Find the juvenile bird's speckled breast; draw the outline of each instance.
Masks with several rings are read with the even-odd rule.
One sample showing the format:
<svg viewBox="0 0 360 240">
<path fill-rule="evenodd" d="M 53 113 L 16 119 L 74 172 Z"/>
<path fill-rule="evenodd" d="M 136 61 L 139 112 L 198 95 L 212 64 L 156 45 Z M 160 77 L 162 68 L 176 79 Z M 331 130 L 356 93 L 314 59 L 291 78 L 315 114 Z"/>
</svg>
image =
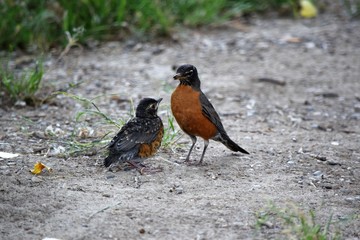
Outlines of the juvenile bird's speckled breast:
<svg viewBox="0 0 360 240">
<path fill-rule="evenodd" d="M 155 140 L 150 143 L 145 143 L 140 145 L 138 156 L 141 158 L 149 157 L 154 155 L 157 152 L 161 145 L 162 140 L 164 133 L 164 129 L 161 123 L 161 127 L 156 136 Z"/>
</svg>

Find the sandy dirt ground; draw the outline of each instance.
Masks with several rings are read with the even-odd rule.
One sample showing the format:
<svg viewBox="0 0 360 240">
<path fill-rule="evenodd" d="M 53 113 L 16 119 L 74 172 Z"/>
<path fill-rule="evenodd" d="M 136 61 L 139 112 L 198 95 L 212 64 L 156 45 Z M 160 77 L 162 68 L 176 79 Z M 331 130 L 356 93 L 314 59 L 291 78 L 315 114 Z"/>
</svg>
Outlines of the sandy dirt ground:
<svg viewBox="0 0 360 240">
<path fill-rule="evenodd" d="M 50 102 L 35 108 L 18 103 L 15 107 L 0 107 L 0 151 L 21 154 L 14 158 L 0 158 L 0 239 L 7 239 L 240 239 L 298 239 L 293 227 L 271 218 L 260 224 L 272 206 L 288 211 L 308 215 L 310 210 L 314 212 L 316 223 L 323 227 L 331 220 L 329 237 L 341 233 L 341 239 L 360 239 L 360 22 L 324 15 L 314 20 L 294 20 L 288 19 L 266 20 L 254 19 L 247 26 L 235 21 L 218 28 L 196 30 L 176 30 L 174 40 L 155 43 L 141 43 L 135 40 L 108 43 L 81 50 L 74 48 L 60 61 L 56 62 L 56 57 L 47 57 L 45 66 L 47 70 L 43 84 L 51 89 L 67 89 L 69 93 L 92 100 L 101 111 L 116 120 L 127 120 L 132 109 L 131 99 L 136 105 L 142 97 L 164 97 L 159 114 L 168 126 L 170 96 L 177 83 L 173 81 L 174 67 L 189 62 L 197 67 L 203 90 L 217 110 L 230 137 L 251 154 L 247 155 L 235 154 L 219 143 L 211 141 L 202 166 L 189 166 L 182 163 L 190 146 L 190 139 L 184 134 L 174 146 L 162 147 L 156 156 L 145 161 L 146 165 L 164 169 L 160 173 L 144 175 L 133 169 L 109 170 L 101 166 L 106 151 L 100 148 L 105 142 L 96 146 L 97 151 L 91 151 L 69 154 L 75 147 L 75 141 L 86 142 L 98 140 L 107 132 L 107 140 L 117 132 L 117 127 L 105 123 L 96 115 L 84 114 L 77 122 L 76 115 L 87 108 L 95 110 L 93 106 L 60 94 Z M 38 160 L 54 170 L 34 176 L 29 171 Z M 204 144 L 199 140 L 191 157 L 198 161 Z M 78 132 L 90 130 L 88 138 L 81 139 Z"/>
</svg>

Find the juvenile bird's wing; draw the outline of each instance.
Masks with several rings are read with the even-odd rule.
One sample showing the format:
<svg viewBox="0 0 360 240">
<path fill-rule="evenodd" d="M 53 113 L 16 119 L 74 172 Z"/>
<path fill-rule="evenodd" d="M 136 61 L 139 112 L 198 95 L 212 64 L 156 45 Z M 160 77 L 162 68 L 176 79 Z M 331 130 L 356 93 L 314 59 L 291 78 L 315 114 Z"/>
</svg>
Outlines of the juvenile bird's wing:
<svg viewBox="0 0 360 240">
<path fill-rule="evenodd" d="M 226 134 L 225 130 L 222 124 L 219 116 L 215 109 L 203 92 L 200 92 L 200 100 L 202 107 L 202 111 L 203 115 L 209 119 L 217 128 L 220 133 L 222 134 Z"/>
<path fill-rule="evenodd" d="M 155 119 L 133 118 L 123 126 L 117 135 L 113 138 L 108 147 L 111 153 L 115 154 L 118 153 L 125 153 L 133 150 L 137 148 L 144 143 L 151 143 L 156 137 L 162 125 L 160 118 Z"/>
</svg>

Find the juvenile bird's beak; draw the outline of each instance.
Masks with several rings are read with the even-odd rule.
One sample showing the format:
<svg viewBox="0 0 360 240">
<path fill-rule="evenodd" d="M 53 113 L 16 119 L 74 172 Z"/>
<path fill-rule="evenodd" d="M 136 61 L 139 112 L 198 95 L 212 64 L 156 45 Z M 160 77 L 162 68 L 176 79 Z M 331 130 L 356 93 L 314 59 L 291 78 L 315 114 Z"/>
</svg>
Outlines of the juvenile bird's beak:
<svg viewBox="0 0 360 240">
<path fill-rule="evenodd" d="M 160 98 L 157 100 L 158 106 L 160 103 L 163 99 L 164 98 Z"/>
</svg>

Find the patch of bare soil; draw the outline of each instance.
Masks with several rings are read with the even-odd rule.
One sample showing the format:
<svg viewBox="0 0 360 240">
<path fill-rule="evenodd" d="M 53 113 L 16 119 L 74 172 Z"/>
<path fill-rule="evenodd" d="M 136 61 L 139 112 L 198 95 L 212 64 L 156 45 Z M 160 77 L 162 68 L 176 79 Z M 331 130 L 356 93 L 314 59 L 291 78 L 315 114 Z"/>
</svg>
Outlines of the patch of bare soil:
<svg viewBox="0 0 360 240">
<path fill-rule="evenodd" d="M 0 160 L 0 239 L 42 239 L 48 237 L 63 239 L 243 239 L 286 238 L 280 225 L 273 222 L 256 229 L 257 215 L 273 204 L 285 210 L 291 203 L 306 213 L 313 209 L 317 224 L 325 226 L 332 215 L 331 233 L 340 231 L 343 239 L 360 239 L 360 69 L 360 23 L 346 21 L 329 16 L 321 16 L 314 20 L 256 20 L 244 30 L 235 24 L 222 29 L 194 31 L 183 30 L 176 33 L 177 42 L 152 44 L 134 42 L 105 44 L 94 49 L 81 51 L 73 50 L 60 63 L 55 63 L 55 58 L 48 57 L 47 65 L 50 69 L 46 74 L 44 84 L 58 89 L 67 87 L 69 83 L 81 83 L 78 87 L 71 89 L 72 93 L 95 101 L 99 109 L 114 119 L 128 119 L 131 108 L 130 98 L 136 105 L 141 97 L 163 97 L 160 115 L 166 121 L 170 96 L 177 83 L 172 78 L 175 66 L 189 62 L 197 67 L 203 90 L 216 108 L 230 137 L 252 155 L 234 154 L 218 142 L 211 142 L 204 160 L 205 166 L 189 166 L 177 163 L 185 158 L 190 145 L 190 139 L 184 135 L 180 140 L 180 145 L 160 150 L 159 155 L 145 161 L 147 165 L 164 168 L 161 173 L 141 175 L 135 170 L 113 172 L 103 168 L 104 150 L 96 154 L 82 154 L 63 158 L 59 146 L 65 148 L 65 154 L 71 150 L 69 143 L 77 136 L 80 128 L 91 127 L 95 139 L 107 132 L 113 135 L 118 129 L 100 123 L 91 115 L 83 116 L 78 123 L 75 118 L 77 112 L 84 110 L 84 104 L 60 94 L 52 103 L 35 108 L 18 106 L 10 109 L 0 109 L 0 151 L 22 154 L 18 157 Z M 28 172 L 38 160 L 53 168 L 53 172 L 35 176 Z M 200 139 L 191 159 L 199 159 L 203 145 Z M 50 125 L 54 128 L 52 137 L 43 134 Z"/>
</svg>

